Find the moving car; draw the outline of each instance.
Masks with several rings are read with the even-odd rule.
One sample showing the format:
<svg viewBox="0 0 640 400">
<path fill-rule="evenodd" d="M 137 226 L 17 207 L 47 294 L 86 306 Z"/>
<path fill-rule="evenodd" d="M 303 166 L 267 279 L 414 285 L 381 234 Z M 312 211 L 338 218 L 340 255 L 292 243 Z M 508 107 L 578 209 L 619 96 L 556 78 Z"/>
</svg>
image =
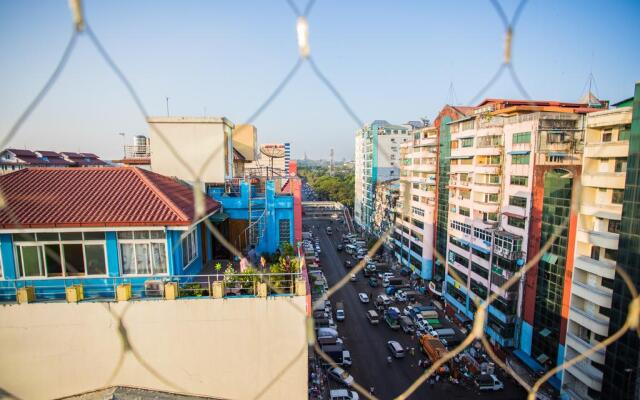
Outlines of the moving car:
<svg viewBox="0 0 640 400">
<path fill-rule="evenodd" d="M 401 346 L 399 342 L 393 340 L 387 342 L 387 346 L 394 358 L 404 358 L 405 356 L 404 348 Z"/>
<path fill-rule="evenodd" d="M 344 321 L 345 319 L 345 315 L 344 306 L 342 302 L 338 302 L 336 305 L 336 320 L 339 321 Z"/>
<path fill-rule="evenodd" d="M 345 366 L 350 366 L 352 365 L 352 361 L 350 353 L 350 351 L 346 350 L 343 351 L 342 360 L 342 365 Z"/>
<path fill-rule="evenodd" d="M 377 296 L 376 303 L 380 303 L 384 305 L 385 306 L 387 306 L 391 304 L 391 299 L 387 296 L 383 294 L 381 294 Z M 398 313 L 399 315 L 399 312 Z"/>
<path fill-rule="evenodd" d="M 366 317 L 372 325 L 376 325 L 379 324 L 379 314 L 374 310 L 368 310 L 366 314 Z"/>
<path fill-rule="evenodd" d="M 369 277 L 368 282 L 369 286 L 373 287 L 377 287 L 378 286 L 378 282 L 377 278 L 373 277 Z"/>
<path fill-rule="evenodd" d="M 367 294 L 365 293 L 359 293 L 358 296 L 361 302 L 364 303 L 369 303 L 369 298 Z"/>
<path fill-rule="evenodd" d="M 405 302 L 408 300 L 406 295 L 405 295 L 404 291 L 400 290 L 395 293 L 395 297 L 396 301 L 401 302 Z"/>
<path fill-rule="evenodd" d="M 328 370 L 328 375 L 333 379 L 339 382 L 344 385 L 349 386 L 353 385 L 354 378 L 347 373 L 346 371 L 341 368 L 337 367 L 335 367 Z"/>
</svg>

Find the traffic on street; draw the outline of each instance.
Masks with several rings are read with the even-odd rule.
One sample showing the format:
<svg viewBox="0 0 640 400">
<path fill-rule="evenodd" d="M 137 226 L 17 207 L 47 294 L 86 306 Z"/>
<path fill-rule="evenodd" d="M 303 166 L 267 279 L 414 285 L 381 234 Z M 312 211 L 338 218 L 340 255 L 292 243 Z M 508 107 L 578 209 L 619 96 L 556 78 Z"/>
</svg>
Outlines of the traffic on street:
<svg viewBox="0 0 640 400">
<path fill-rule="evenodd" d="M 310 373 L 317 382 L 325 382 L 324 391 L 309 398 L 356 399 L 361 397 L 352 388 L 354 380 L 377 398 L 388 399 L 397 397 L 419 378 L 439 355 L 459 344 L 465 338 L 466 328 L 456 326 L 443 314 L 441 302 L 416 286 L 409 270 L 403 270 L 383 254 L 370 260 L 366 256 L 366 243 L 355 235 L 349 233 L 342 219 L 307 219 L 303 221 L 304 243 L 312 285 L 313 309 L 318 344 L 341 368 L 320 367 L 323 376 L 318 376 L 317 369 Z M 437 398 L 466 399 L 486 398 L 497 399 L 523 399 L 527 392 L 491 362 L 477 344 L 439 370 L 437 374 L 423 383 L 409 398 L 414 399 Z M 326 303 L 321 305 L 315 300 L 346 275 L 350 277 L 349 281 L 332 295 Z M 355 274 L 351 271 L 362 258 L 367 266 Z M 327 364 L 317 355 L 318 365 Z"/>
</svg>

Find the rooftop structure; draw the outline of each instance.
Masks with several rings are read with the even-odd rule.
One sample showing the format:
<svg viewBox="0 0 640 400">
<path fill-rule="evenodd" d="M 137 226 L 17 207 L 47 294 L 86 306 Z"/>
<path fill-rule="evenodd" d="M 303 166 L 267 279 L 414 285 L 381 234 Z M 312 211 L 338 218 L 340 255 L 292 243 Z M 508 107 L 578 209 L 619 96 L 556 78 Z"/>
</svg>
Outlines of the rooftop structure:
<svg viewBox="0 0 640 400">
<path fill-rule="evenodd" d="M 76 153 L 64 152 L 60 153 L 52 151 L 38 150 L 34 151 L 23 149 L 6 149 L 0 153 L 0 174 L 3 174 L 30 167 L 78 167 L 107 166 L 107 163 L 99 159 L 99 157 L 91 153 Z"/>
</svg>

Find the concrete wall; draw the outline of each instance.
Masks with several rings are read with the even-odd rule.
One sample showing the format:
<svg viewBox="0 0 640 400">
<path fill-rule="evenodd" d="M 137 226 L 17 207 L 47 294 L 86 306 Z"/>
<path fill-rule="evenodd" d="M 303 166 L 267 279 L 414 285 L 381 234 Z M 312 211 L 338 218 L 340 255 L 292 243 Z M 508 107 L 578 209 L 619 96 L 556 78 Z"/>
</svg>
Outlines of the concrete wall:
<svg viewBox="0 0 640 400">
<path fill-rule="evenodd" d="M 202 171 L 200 178 L 202 182 L 213 183 L 223 183 L 226 176 L 232 174 L 232 132 L 233 124 L 224 118 L 153 117 L 148 119 L 151 141 L 151 167 L 154 172 L 167 176 L 176 177 L 193 183 L 198 174 Z M 173 154 L 172 149 L 176 151 L 190 168 L 186 168 Z M 164 140 L 158 135 L 157 130 L 162 133 Z"/>
<path fill-rule="evenodd" d="M 264 389 L 263 399 L 307 398 L 307 352 L 304 318 L 306 304 L 304 296 L 293 297 L 218 299 L 190 299 L 171 301 L 139 301 L 123 303 L 42 303 L 0 306 L 0 389 L 20 398 L 35 399 L 55 398 L 114 385 L 125 385 L 236 399 L 256 398 Z M 141 365 L 130 352 L 125 353 L 122 365 L 109 383 L 109 378 L 119 362 L 122 345 L 117 322 L 110 312 L 121 315 L 125 312 L 123 322 L 130 342 L 146 363 L 169 382 L 164 382 Z"/>
</svg>

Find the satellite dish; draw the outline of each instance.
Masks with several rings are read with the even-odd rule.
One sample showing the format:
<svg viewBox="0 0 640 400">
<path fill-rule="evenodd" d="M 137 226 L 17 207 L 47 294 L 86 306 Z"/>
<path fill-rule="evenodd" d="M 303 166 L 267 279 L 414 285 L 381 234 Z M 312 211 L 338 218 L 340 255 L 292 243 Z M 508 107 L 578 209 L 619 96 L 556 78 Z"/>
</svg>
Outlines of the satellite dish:
<svg viewBox="0 0 640 400">
<path fill-rule="evenodd" d="M 264 145 L 266 146 L 261 146 L 260 151 L 261 153 L 270 158 L 284 158 L 285 156 L 285 150 L 284 146 L 283 146 Z"/>
</svg>

